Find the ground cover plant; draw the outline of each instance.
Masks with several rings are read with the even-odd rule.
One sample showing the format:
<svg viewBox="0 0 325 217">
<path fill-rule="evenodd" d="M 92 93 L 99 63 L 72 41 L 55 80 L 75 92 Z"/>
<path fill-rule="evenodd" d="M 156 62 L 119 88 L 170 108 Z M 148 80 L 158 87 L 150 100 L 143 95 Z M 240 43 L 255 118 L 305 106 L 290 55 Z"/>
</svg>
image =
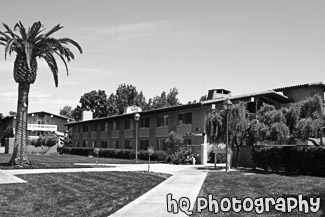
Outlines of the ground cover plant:
<svg viewBox="0 0 325 217">
<path fill-rule="evenodd" d="M 209 172 L 199 194 L 199 196 L 208 198 L 208 194 L 212 194 L 214 199 L 216 199 L 219 203 L 224 197 L 232 198 L 237 197 L 235 198 L 243 200 L 247 197 L 254 199 L 262 197 L 268 197 L 277 198 L 281 197 L 286 198 L 291 197 L 298 198 L 299 193 L 303 195 L 303 199 L 309 201 L 309 198 L 314 197 L 314 198 L 319 197 L 321 199 L 319 212 L 315 213 L 309 213 L 309 216 L 324 216 L 325 212 L 325 178 L 308 176 L 286 176 L 275 174 L 253 173 L 248 173 L 240 171 L 238 172 Z M 271 205 L 270 207 L 270 212 L 266 212 L 262 214 L 257 214 L 254 210 L 251 212 L 246 212 L 242 211 L 238 214 L 233 211 L 227 212 L 219 212 L 217 216 L 296 216 L 306 216 L 306 214 L 302 213 L 295 209 L 290 213 L 283 213 L 274 209 Z M 199 217 L 197 216 L 204 217 L 217 215 L 212 212 L 208 212 L 208 208 L 199 213 L 195 211 L 192 216 Z"/>
<path fill-rule="evenodd" d="M 49 168 L 75 168 L 96 167 L 96 162 L 100 167 L 100 164 L 131 164 L 135 162 L 134 160 L 117 159 L 107 158 L 88 157 L 75 155 L 29 155 L 29 158 L 32 164 L 28 166 L 27 165 L 23 168 L 26 169 Z M 13 169 L 12 165 L 8 163 L 10 159 L 11 155 L 7 154 L 0 154 L 0 169 Z M 79 165 L 74 165 L 74 163 L 84 163 L 95 164 L 91 166 Z M 146 165 L 147 161 L 137 161 Z"/>
<path fill-rule="evenodd" d="M 148 191 L 166 179 L 167 175 L 143 172 L 86 172 L 82 173 L 41 174 L 25 175 L 17 175 L 28 182 L 24 184 L 5 184 L 0 186 L 0 216 L 12 216 L 10 217 L 21 216 L 29 217 L 40 216 L 52 217 L 61 216 L 76 216 L 80 217 L 107 216 L 114 212 Z"/>
</svg>

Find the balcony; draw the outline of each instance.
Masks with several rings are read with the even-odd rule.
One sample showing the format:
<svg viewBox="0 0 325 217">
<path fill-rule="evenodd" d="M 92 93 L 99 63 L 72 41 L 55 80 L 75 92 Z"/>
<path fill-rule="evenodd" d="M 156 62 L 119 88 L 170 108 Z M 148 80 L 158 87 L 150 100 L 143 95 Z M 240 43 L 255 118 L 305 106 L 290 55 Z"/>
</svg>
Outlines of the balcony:
<svg viewBox="0 0 325 217">
<path fill-rule="evenodd" d="M 185 136 L 186 134 L 187 133 L 192 132 L 192 124 L 181 124 L 183 125 L 178 125 L 176 129 L 176 131 L 177 133 L 182 135 Z"/>
<path fill-rule="evenodd" d="M 100 138 L 103 139 L 107 138 L 107 132 L 105 131 L 101 131 L 100 134 Z"/>
<path fill-rule="evenodd" d="M 130 130 L 124 130 L 124 138 L 133 138 L 133 129 L 128 129 Z"/>
<path fill-rule="evenodd" d="M 119 138 L 119 130 L 112 130 L 111 133 L 111 138 Z"/>
<path fill-rule="evenodd" d="M 168 131 L 168 126 L 165 126 L 161 127 L 157 127 L 156 130 L 156 137 L 167 137 L 169 132 Z"/>
<path fill-rule="evenodd" d="M 140 138 L 145 137 L 149 137 L 149 128 L 140 128 L 139 131 L 139 137 L 142 137 Z"/>
<path fill-rule="evenodd" d="M 53 125 L 37 124 L 29 124 L 28 123 L 27 130 L 34 131 L 43 131 L 56 132 L 57 130 L 57 125 Z"/>
</svg>

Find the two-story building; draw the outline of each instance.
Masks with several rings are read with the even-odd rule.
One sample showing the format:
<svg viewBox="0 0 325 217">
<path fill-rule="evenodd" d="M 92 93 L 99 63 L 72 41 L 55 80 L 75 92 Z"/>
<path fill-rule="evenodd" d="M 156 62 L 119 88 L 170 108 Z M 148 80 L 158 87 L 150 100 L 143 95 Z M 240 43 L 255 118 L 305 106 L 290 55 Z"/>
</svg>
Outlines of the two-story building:
<svg viewBox="0 0 325 217">
<path fill-rule="evenodd" d="M 70 118 L 54 114 L 48 112 L 40 111 L 42 112 L 38 112 L 28 113 L 27 118 L 27 135 L 30 136 L 38 136 L 47 132 L 54 132 L 58 135 L 62 135 L 63 137 L 65 130 L 66 132 L 66 128 L 65 124 L 72 120 Z M 2 139 L 4 131 L 9 128 L 11 128 L 15 131 L 16 120 L 16 116 L 14 115 L 9 115 L 11 116 L 7 116 L 1 120 L 0 125 L 0 140 Z"/>
</svg>

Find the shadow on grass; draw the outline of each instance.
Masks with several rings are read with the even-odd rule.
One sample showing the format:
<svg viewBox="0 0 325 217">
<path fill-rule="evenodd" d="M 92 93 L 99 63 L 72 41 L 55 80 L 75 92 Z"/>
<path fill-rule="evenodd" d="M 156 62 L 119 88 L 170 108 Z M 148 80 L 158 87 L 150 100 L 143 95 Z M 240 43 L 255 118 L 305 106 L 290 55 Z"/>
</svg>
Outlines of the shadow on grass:
<svg viewBox="0 0 325 217">
<path fill-rule="evenodd" d="M 200 170 L 207 170 L 211 171 L 209 170 L 214 171 L 226 169 L 224 168 L 226 167 L 218 166 L 216 168 L 213 166 L 206 166 L 204 167 L 198 167 L 195 169 Z"/>
</svg>

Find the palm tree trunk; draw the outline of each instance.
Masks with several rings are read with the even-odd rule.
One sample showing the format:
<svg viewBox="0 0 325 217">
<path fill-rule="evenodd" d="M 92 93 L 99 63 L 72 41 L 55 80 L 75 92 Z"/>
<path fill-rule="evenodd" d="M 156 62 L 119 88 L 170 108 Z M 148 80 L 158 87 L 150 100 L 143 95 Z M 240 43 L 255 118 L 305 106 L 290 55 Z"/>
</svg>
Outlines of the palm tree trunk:
<svg viewBox="0 0 325 217">
<path fill-rule="evenodd" d="M 29 93 L 30 85 L 29 83 L 19 83 L 18 88 L 18 97 L 17 114 L 16 118 L 15 135 L 14 147 L 10 162 L 9 160 L 9 163 L 13 165 L 19 165 L 30 164 L 30 162 L 27 155 L 27 145 L 26 141 L 27 135 L 27 123 L 28 101 L 28 97 Z"/>
</svg>

